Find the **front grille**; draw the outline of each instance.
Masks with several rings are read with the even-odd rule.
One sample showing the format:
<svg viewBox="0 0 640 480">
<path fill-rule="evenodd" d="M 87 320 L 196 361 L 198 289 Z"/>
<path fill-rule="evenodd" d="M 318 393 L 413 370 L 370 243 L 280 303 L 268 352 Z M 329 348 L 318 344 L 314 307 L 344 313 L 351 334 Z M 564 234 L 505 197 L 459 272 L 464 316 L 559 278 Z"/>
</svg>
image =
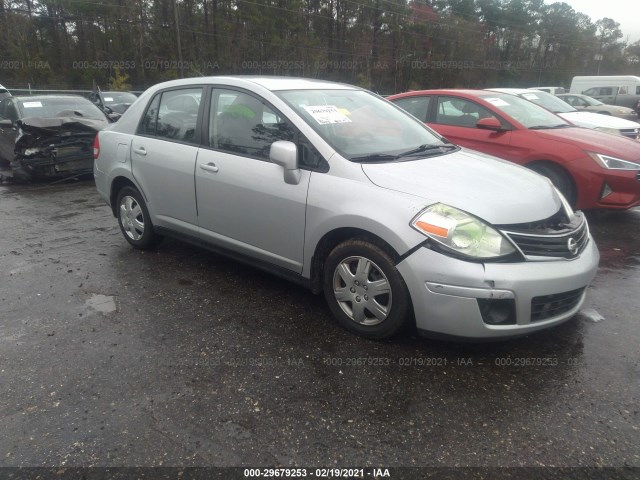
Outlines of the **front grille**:
<svg viewBox="0 0 640 480">
<path fill-rule="evenodd" d="M 544 320 L 558 316 L 571 310 L 576 307 L 582 298 L 585 289 L 581 288 L 576 290 L 543 296 L 534 297 L 531 302 L 531 322 Z"/>
<path fill-rule="evenodd" d="M 517 246 L 526 257 L 543 257 L 566 258 L 573 258 L 580 254 L 586 246 L 589 239 L 587 223 L 581 216 L 579 225 L 573 228 L 567 227 L 559 231 L 551 229 L 538 229 L 541 233 L 534 233 L 537 229 L 532 229 L 527 232 L 520 231 L 516 232 L 510 231 L 503 231 Z"/>
</svg>

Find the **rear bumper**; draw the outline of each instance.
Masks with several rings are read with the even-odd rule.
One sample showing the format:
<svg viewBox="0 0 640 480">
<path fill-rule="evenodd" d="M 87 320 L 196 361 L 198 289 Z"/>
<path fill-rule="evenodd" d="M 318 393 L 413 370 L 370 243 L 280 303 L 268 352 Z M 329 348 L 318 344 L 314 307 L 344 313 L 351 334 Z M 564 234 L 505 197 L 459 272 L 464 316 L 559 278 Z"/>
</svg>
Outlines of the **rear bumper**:
<svg viewBox="0 0 640 480">
<path fill-rule="evenodd" d="M 409 289 L 418 329 L 429 333 L 470 339 L 496 339 L 520 336 L 557 325 L 569 319 L 576 314 L 584 300 L 586 288 L 596 274 L 599 256 L 595 243 L 591 239 L 580 256 L 572 260 L 541 262 L 525 262 L 509 264 L 493 263 L 470 263 L 440 254 L 426 248 L 420 249 L 397 265 Z M 506 325 L 492 325 L 485 322 L 478 303 L 481 299 L 498 300 L 512 300 L 515 307 L 515 323 Z M 532 317 L 532 303 L 545 298 L 553 299 L 556 295 L 566 292 L 578 292 L 569 307 L 557 315 L 537 320 Z"/>
</svg>

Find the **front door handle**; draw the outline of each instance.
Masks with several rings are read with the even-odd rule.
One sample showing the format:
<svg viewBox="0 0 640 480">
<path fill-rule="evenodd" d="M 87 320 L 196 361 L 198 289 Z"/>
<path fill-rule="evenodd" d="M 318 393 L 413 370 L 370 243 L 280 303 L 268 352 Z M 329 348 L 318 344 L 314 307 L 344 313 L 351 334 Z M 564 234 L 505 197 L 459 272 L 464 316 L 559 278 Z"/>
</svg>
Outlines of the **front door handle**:
<svg viewBox="0 0 640 480">
<path fill-rule="evenodd" d="M 133 148 L 133 152 L 137 154 L 142 156 L 146 156 L 147 154 L 146 150 L 144 147 L 140 147 L 138 148 Z"/>
<path fill-rule="evenodd" d="M 213 173 L 218 172 L 219 168 L 212 162 L 210 162 L 206 164 L 200 164 L 200 168 L 206 171 L 215 172 Z"/>
</svg>

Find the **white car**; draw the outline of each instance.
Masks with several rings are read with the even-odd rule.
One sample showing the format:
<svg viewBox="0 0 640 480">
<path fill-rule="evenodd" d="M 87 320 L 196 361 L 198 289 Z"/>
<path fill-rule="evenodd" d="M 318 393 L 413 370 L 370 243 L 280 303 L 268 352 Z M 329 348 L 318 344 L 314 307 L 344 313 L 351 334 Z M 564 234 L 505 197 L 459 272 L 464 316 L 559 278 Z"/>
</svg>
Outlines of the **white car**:
<svg viewBox="0 0 640 480">
<path fill-rule="evenodd" d="M 516 95 L 543 107 L 575 125 L 586 128 L 594 129 L 608 133 L 621 135 L 636 140 L 640 139 L 640 124 L 636 122 L 590 112 L 580 111 L 557 97 L 546 92 L 527 89 L 509 88 L 497 88 L 488 90 Z"/>
</svg>

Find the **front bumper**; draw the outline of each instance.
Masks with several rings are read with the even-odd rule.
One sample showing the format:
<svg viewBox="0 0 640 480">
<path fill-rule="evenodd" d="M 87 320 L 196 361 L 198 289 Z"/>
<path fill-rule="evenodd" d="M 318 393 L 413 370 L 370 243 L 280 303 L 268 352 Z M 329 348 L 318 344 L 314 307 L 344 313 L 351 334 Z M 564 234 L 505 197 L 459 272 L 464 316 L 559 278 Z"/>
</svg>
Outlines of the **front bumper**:
<svg viewBox="0 0 640 480">
<path fill-rule="evenodd" d="M 584 290 L 595 276 L 600 255 L 594 242 L 592 238 L 580 256 L 571 260 L 535 261 L 524 261 L 520 263 L 472 263 L 450 257 L 422 247 L 401 262 L 397 266 L 410 292 L 418 329 L 430 333 L 472 339 L 487 339 L 519 336 L 560 324 L 575 315 L 584 301 Z M 532 301 L 537 298 L 572 291 L 582 291 L 571 308 L 557 315 L 539 320 L 532 319 Z M 503 325 L 492 325 L 485 322 L 479 306 L 478 299 L 512 299 L 515 304 L 515 324 Z"/>
</svg>

